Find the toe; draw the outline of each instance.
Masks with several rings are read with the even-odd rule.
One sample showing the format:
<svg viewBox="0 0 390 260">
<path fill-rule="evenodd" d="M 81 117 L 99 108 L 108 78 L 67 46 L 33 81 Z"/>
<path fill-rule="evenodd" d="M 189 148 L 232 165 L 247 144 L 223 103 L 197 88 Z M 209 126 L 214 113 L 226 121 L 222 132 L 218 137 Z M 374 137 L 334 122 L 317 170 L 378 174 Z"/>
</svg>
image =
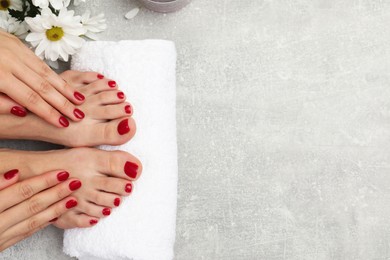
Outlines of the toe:
<svg viewBox="0 0 390 260">
<path fill-rule="evenodd" d="M 140 161 L 135 157 L 126 152 L 120 151 L 104 151 L 100 150 L 99 153 L 100 160 L 98 160 L 99 164 L 99 171 L 103 174 L 113 177 L 124 178 L 128 180 L 134 180 L 138 179 L 142 172 L 142 165 Z M 119 187 L 122 188 L 123 186 Z"/>
<path fill-rule="evenodd" d="M 79 213 L 75 211 L 69 211 L 58 218 L 53 224 L 55 226 L 62 229 L 79 228 L 85 228 L 90 227 L 95 225 L 99 222 L 99 218 L 89 216 L 83 213 Z"/>
<path fill-rule="evenodd" d="M 99 124 L 93 128 L 91 133 L 94 138 L 90 141 L 95 142 L 99 142 L 96 144 L 103 144 L 118 145 L 123 144 L 129 141 L 135 135 L 136 131 L 136 126 L 134 120 L 131 118 L 120 118 L 122 119 L 113 120 L 109 122 L 104 122 Z M 95 138 L 99 136 L 101 138 Z"/>
<path fill-rule="evenodd" d="M 81 200 L 83 201 L 79 201 L 79 205 L 77 206 L 77 210 L 92 217 L 99 218 L 105 217 L 110 215 L 111 213 L 111 207 L 106 207 L 94 204 L 92 201 L 87 201 Z"/>
<path fill-rule="evenodd" d="M 77 88 L 83 88 L 85 85 L 90 84 L 94 82 L 99 80 L 98 76 L 99 74 L 95 72 L 85 72 L 68 70 L 62 73 L 61 72 L 61 77 L 69 84 Z"/>
<path fill-rule="evenodd" d="M 100 106 L 86 110 L 85 113 L 86 113 L 92 117 L 97 120 L 111 120 L 128 116 L 132 116 L 132 110 L 133 110 L 130 104 L 126 102 L 126 103 L 117 104 L 111 105 Z"/>
<path fill-rule="evenodd" d="M 88 85 L 84 85 L 78 90 L 87 96 L 90 96 L 95 95 L 101 92 L 113 90 L 116 90 L 118 87 L 116 81 L 115 81 L 111 79 L 104 78 L 97 81 L 95 81 Z"/>
<path fill-rule="evenodd" d="M 132 188 L 132 184 L 130 181 L 123 179 L 123 175 L 122 178 L 118 178 L 103 176 L 99 176 L 94 179 L 94 186 L 99 190 L 107 192 L 104 194 L 99 194 L 99 196 L 102 196 L 108 193 L 112 195 L 116 194 L 118 194 L 114 197 L 130 195 L 128 194 L 130 193 Z M 113 201 L 113 197 L 111 197 L 104 201 Z M 110 204 L 103 204 L 106 206 L 110 206 L 113 203 L 109 202 Z M 102 205 L 104 205 L 97 202 L 95 202 L 97 204 Z M 129 193 L 129 186 L 131 188 Z"/>
<path fill-rule="evenodd" d="M 89 197 L 94 204 L 104 207 L 113 208 L 113 207 L 117 207 L 119 206 L 121 201 L 121 197 L 115 194 L 110 193 L 102 191 L 94 191 Z"/>
<path fill-rule="evenodd" d="M 118 90 L 111 90 L 107 91 L 104 91 L 99 93 L 95 95 L 90 96 L 89 99 L 92 104 L 106 105 L 122 103 L 126 100 L 126 96 L 125 95 L 122 91 Z"/>
</svg>

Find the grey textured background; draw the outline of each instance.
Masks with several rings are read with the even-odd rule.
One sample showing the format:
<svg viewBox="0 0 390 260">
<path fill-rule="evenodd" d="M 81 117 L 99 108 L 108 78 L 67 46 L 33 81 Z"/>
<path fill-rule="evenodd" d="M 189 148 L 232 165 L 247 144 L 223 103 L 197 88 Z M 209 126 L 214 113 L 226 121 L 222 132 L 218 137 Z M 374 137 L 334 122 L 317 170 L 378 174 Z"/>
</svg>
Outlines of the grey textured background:
<svg viewBox="0 0 390 260">
<path fill-rule="evenodd" d="M 176 260 L 205 259 L 390 259 L 389 213 L 390 191 L 390 86 L 390 2 L 374 0 L 195 0 L 185 9 L 175 14 L 163 15 L 143 10 L 131 21 L 123 19 L 124 14 L 136 5 L 134 1 L 117 0 L 113 1 L 94 0 L 85 5 L 95 12 L 105 11 L 109 28 L 101 37 L 106 40 L 161 38 L 175 41 L 178 49 L 178 114 L 179 166 L 180 171 L 176 250 Z M 61 231 L 49 228 L 26 241 L 4 252 L 1 259 L 70 259 L 61 253 Z M 21 148 L 47 148 L 43 144 L 3 142 Z"/>
</svg>

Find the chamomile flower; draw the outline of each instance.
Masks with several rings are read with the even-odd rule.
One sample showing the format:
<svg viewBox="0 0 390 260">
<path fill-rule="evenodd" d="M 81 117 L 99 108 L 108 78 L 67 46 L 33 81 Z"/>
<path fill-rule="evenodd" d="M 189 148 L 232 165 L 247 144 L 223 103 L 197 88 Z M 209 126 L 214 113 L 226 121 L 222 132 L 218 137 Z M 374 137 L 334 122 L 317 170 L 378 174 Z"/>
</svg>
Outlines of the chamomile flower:
<svg viewBox="0 0 390 260">
<path fill-rule="evenodd" d="M 82 16 L 81 18 L 81 22 L 86 30 L 85 36 L 91 39 L 96 40 L 97 40 L 97 35 L 94 33 L 98 33 L 103 31 L 107 28 L 106 19 L 104 18 L 104 14 L 100 14 L 96 16 L 91 17 L 90 15 L 90 11 L 86 11 Z"/>
<path fill-rule="evenodd" d="M 62 8 L 57 16 L 52 13 L 50 9 L 47 8 L 42 10 L 41 15 L 37 15 L 35 18 L 27 17 L 25 20 L 30 27 L 31 31 L 26 37 L 26 41 L 30 42 L 33 47 L 36 47 L 35 51 L 36 55 L 52 61 L 59 59 L 59 58 L 65 61 L 68 61 L 69 55 L 75 54 L 85 41 L 79 36 L 84 34 L 86 31 L 80 22 L 81 16 L 74 16 L 74 11 L 69 11 L 65 8 Z"/>
<path fill-rule="evenodd" d="M 27 25 L 25 22 L 21 22 L 16 19 L 13 17 L 7 12 L 0 12 L 0 28 L 1 28 L 7 32 L 14 35 L 19 37 L 20 38 L 24 38 L 28 30 Z"/>
<path fill-rule="evenodd" d="M 58 10 L 64 7 L 64 1 L 62 0 L 32 0 L 33 4 L 41 8 L 46 8 L 50 5 L 49 4 L 55 9 Z"/>
<path fill-rule="evenodd" d="M 8 9 L 18 10 L 21 11 L 22 9 L 22 0 L 0 0 L 0 12 L 3 11 L 8 11 Z"/>
</svg>

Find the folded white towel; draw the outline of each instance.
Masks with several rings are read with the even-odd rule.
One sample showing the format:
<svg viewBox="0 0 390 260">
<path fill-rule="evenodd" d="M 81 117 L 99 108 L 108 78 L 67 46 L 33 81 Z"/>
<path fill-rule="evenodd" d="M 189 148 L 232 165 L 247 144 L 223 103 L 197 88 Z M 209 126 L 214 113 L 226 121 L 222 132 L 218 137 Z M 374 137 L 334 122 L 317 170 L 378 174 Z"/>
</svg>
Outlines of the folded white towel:
<svg viewBox="0 0 390 260">
<path fill-rule="evenodd" d="M 64 241 L 64 252 L 80 259 L 108 259 L 159 260 L 172 259 L 175 234 L 177 191 L 177 155 L 176 132 L 176 100 L 175 77 L 176 55 L 175 47 L 172 42 L 160 40 L 146 40 L 142 41 L 96 42 L 87 42 L 82 49 L 72 60 L 72 70 L 95 71 L 115 80 L 126 95 L 134 110 L 134 116 L 137 126 L 137 133 L 131 141 L 124 145 L 114 147 L 102 145 L 102 149 L 113 150 L 120 149 L 131 153 L 138 157 L 143 164 L 143 174 L 135 184 L 133 194 L 124 200 L 120 207 L 113 210 L 110 216 L 101 220 L 95 227 L 84 229 L 73 229 L 65 232 Z"/>
</svg>

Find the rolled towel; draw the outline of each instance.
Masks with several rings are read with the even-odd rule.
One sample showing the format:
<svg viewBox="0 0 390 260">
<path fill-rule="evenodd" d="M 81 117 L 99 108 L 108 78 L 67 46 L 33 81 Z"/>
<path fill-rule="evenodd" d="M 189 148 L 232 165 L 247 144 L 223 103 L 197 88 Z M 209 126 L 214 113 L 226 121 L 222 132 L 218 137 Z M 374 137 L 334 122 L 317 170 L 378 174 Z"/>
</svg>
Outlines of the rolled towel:
<svg viewBox="0 0 390 260">
<path fill-rule="evenodd" d="M 110 259 L 117 260 L 127 259 L 138 260 L 157 260 L 173 259 L 173 251 L 175 236 L 177 194 L 177 173 L 176 112 L 176 94 L 175 77 L 176 55 L 175 47 L 172 42 L 160 40 L 146 40 L 142 41 L 96 42 L 87 42 L 78 54 L 72 58 L 72 69 L 84 71 L 95 71 L 115 80 L 133 107 L 137 130 L 135 137 L 126 144 L 119 146 L 101 146 L 100 149 L 113 150 L 124 150 L 138 157 L 143 165 L 143 172 L 140 178 L 134 184 L 134 190 L 132 194 L 124 199 L 120 207 L 114 209 L 110 216 L 99 221 L 97 225 L 91 228 L 66 230 L 64 237 L 64 252 L 69 255 L 84 260 Z"/>
</svg>

